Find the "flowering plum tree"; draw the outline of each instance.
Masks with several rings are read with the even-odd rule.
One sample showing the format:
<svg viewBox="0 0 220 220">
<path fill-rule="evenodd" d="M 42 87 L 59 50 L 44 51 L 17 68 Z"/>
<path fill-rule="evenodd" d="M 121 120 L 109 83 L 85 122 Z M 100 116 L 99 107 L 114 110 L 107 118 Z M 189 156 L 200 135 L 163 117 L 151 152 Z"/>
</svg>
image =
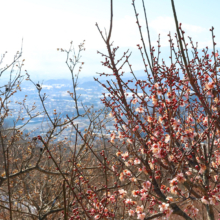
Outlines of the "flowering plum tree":
<svg viewBox="0 0 220 220">
<path fill-rule="evenodd" d="M 173 0 L 171 1 L 176 27 L 175 41 L 168 33 L 170 48 L 170 66 L 163 59 L 160 63 L 160 35 L 157 42 L 158 46 L 157 50 L 151 45 L 150 35 L 144 1 L 142 0 L 148 38 L 148 48 L 143 36 L 139 16 L 135 4 L 135 0 L 132 1 L 139 33 L 141 37 L 141 44 L 137 45 L 143 61 L 143 67 L 146 74 L 145 78 L 139 79 L 135 74 L 129 60 L 131 53 L 126 50 L 118 60 L 118 47 L 114 47 L 111 38 L 113 27 L 113 0 L 111 0 L 111 7 L 110 28 L 105 37 L 97 24 L 97 28 L 106 45 L 107 53 L 97 52 L 105 58 L 102 64 L 113 72 L 100 74 L 111 78 L 104 83 L 97 78 L 96 79 L 107 91 L 101 99 L 106 108 L 99 111 L 83 106 L 84 114 L 79 113 L 78 98 L 76 92 L 78 75 L 73 72 L 76 65 L 80 63 L 79 73 L 84 63 L 79 61 L 80 56 L 75 54 L 71 57 L 72 47 L 68 50 L 60 50 L 67 53 L 67 64 L 72 76 L 73 92 L 69 92 L 75 104 L 76 116 L 63 118 L 55 110 L 52 118 L 47 110 L 45 102 L 46 94 L 42 94 L 42 87 L 35 83 L 45 114 L 48 118 L 48 131 L 44 137 L 38 136 L 31 141 L 20 144 L 23 134 L 15 125 L 13 129 L 2 128 L 3 122 L 10 112 L 7 107 L 10 96 L 20 89 L 20 65 L 18 78 L 1 92 L 1 110 L 0 133 L 1 147 L 0 184 L 1 206 L 0 216 L 5 219 L 69 219 L 139 219 L 143 220 L 158 219 L 217 219 L 220 211 L 220 179 L 219 175 L 220 157 L 220 85 L 219 74 L 220 58 L 215 44 L 214 27 L 210 29 L 212 35 L 213 45 L 212 51 L 206 46 L 199 55 L 198 44 L 194 44 L 191 38 L 186 39 L 182 24 L 178 22 Z M 65 151 L 64 146 L 68 146 L 68 141 L 64 140 L 58 143 L 55 139 L 68 125 L 74 128 L 76 133 L 72 148 Z M 74 121 L 82 117 L 88 117 L 89 127 L 82 132 Z M 132 78 L 125 82 L 123 69 L 128 64 Z M 111 131 L 106 128 L 109 120 L 113 121 L 115 129 Z M 36 144 L 41 145 L 41 150 L 36 153 Z M 20 57 L 19 53 L 12 64 L 15 64 Z M 79 46 L 80 53 L 84 48 L 84 43 Z M 37 115 L 27 112 L 31 119 Z M 192 56 L 188 51 L 191 44 Z"/>
<path fill-rule="evenodd" d="M 153 219 L 173 216 L 178 216 L 182 219 L 208 219 L 216 219 L 220 210 L 219 205 L 220 196 L 219 192 L 220 184 L 219 174 L 220 156 L 220 120 L 219 95 L 220 89 L 219 72 L 217 68 L 220 64 L 220 59 L 215 47 L 214 28 L 209 29 L 212 35 L 213 45 L 212 51 L 207 47 L 202 50 L 202 54 L 198 54 L 198 44 L 195 45 L 190 37 L 188 43 L 181 23 L 178 22 L 173 0 L 171 1 L 176 27 L 175 43 L 169 33 L 170 51 L 170 57 L 171 64 L 167 65 L 163 60 L 159 63 L 160 49 L 160 36 L 158 40 L 158 53 L 151 43 L 144 1 L 143 6 L 149 43 L 149 54 L 143 36 L 140 22 L 134 0 L 132 2 L 142 43 L 137 45 L 143 59 L 143 64 L 146 74 L 145 80 L 139 80 L 135 75 L 129 60 L 130 55 L 127 50 L 120 59 L 116 59 L 118 47 L 114 47 L 111 41 L 111 36 L 113 29 L 113 0 L 111 0 L 111 14 L 109 34 L 105 37 L 97 24 L 99 32 L 107 47 L 108 55 L 98 52 L 106 59 L 101 63 L 111 70 L 112 74 L 105 73 L 99 74 L 107 76 L 113 75 L 116 80 L 107 80 L 105 84 L 96 79 L 107 91 L 102 100 L 105 106 L 111 110 L 110 116 L 115 120 L 115 131 L 111 133 L 110 143 L 115 150 L 116 156 L 109 157 L 105 156 L 107 161 L 114 161 L 113 166 L 104 168 L 111 171 L 115 176 L 118 190 L 114 192 L 109 191 L 106 199 L 115 203 L 114 214 L 124 218 Z M 125 82 L 122 77 L 124 73 L 122 68 L 128 64 L 133 78 Z M 119 200 L 124 204 L 120 214 L 117 213 Z M 103 212 L 96 215 L 95 219 L 101 219 L 106 212 L 104 207 Z M 189 45 L 191 45 L 192 57 L 189 53 Z"/>
</svg>

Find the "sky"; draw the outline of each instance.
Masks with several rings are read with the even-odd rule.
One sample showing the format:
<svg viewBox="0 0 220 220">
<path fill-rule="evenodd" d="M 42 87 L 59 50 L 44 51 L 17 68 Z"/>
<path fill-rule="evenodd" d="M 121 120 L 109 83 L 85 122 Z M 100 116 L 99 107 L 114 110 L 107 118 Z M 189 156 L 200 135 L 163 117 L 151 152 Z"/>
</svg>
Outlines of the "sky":
<svg viewBox="0 0 220 220">
<path fill-rule="evenodd" d="M 2 54 L 7 50 L 7 56 L 4 64 L 9 63 L 13 56 L 21 47 L 21 43 L 23 38 L 23 59 L 25 59 L 25 68 L 33 79 L 44 80 L 50 79 L 69 78 L 70 74 L 65 64 L 66 54 L 58 52 L 57 48 L 68 49 L 72 40 L 76 51 L 78 46 L 84 39 L 86 49 L 82 54 L 81 62 L 85 62 L 81 75 L 82 77 L 95 76 L 99 73 L 107 70 L 101 65 L 102 57 L 97 54 L 97 50 L 103 53 L 107 52 L 105 45 L 95 25 L 96 21 L 102 30 L 109 30 L 110 6 L 110 0 L 4 0 L 0 0 L 0 6 L 1 10 L 0 17 L 1 24 L 0 47 L 0 53 Z M 178 15 L 178 19 L 182 24 L 187 36 L 191 36 L 195 42 L 199 42 L 199 48 L 203 48 L 212 45 L 210 27 L 214 25 L 217 45 L 220 46 L 220 28 L 219 24 L 220 16 L 219 12 L 220 0 L 175 0 L 176 10 Z M 131 62 L 134 70 L 143 70 L 143 64 L 136 46 L 137 44 L 141 43 L 133 8 L 131 4 L 133 0 L 114 0 L 114 15 L 112 41 L 114 41 L 114 45 L 120 47 L 119 54 L 121 54 L 128 49 L 132 50 Z M 161 36 L 161 47 L 162 55 L 165 60 L 168 56 L 168 36 L 169 30 L 174 37 L 175 27 L 170 0 L 145 0 L 145 5 L 149 23 L 152 44 L 155 45 L 160 32 Z M 144 19 L 142 5 L 142 0 L 135 0 L 141 23 L 143 27 L 144 36 L 146 39 L 146 32 L 144 26 Z M 125 67 L 125 71 L 129 70 Z"/>
</svg>

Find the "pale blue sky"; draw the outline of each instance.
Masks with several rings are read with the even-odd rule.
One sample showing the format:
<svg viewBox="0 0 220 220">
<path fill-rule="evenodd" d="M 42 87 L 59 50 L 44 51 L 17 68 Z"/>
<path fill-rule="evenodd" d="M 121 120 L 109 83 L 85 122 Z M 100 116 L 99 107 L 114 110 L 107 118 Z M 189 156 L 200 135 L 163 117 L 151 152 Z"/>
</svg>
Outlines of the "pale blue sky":
<svg viewBox="0 0 220 220">
<path fill-rule="evenodd" d="M 110 0 L 0 0 L 1 11 L 0 16 L 1 24 L 0 47 L 1 55 L 6 49 L 9 53 L 9 59 L 20 47 L 21 39 L 24 38 L 23 56 L 26 61 L 25 69 L 34 77 L 37 75 L 38 79 L 59 78 L 65 78 L 69 76 L 68 70 L 65 65 L 65 58 L 62 53 L 55 51 L 58 47 L 67 48 L 72 40 L 76 46 L 85 39 L 86 41 L 86 50 L 82 58 L 85 64 L 82 74 L 85 76 L 91 76 L 98 72 L 103 72 L 103 68 L 100 63 L 102 58 L 95 52 L 99 50 L 105 53 L 106 49 L 95 25 L 97 21 L 101 29 L 109 27 Z M 219 7 L 220 5 L 220 0 L 175 0 L 176 8 L 178 15 L 179 22 L 183 22 L 183 27 L 186 31 L 186 35 L 192 36 L 194 40 L 199 42 L 200 49 L 207 45 L 211 47 L 211 35 L 208 28 L 215 26 L 215 31 L 217 46 L 220 45 Z M 133 52 L 132 63 L 135 70 L 143 69 L 142 63 L 139 58 L 139 54 L 136 48 L 136 44 L 140 43 L 140 37 L 138 33 L 131 0 L 114 0 L 114 24 L 112 40 L 114 40 L 116 46 L 122 46 L 121 52 L 129 47 Z M 168 45 L 167 36 L 168 32 L 174 33 L 175 29 L 170 0 L 145 0 L 145 3 L 149 21 L 153 44 L 156 42 L 158 34 L 161 33 L 161 44 L 162 48 Z M 143 11 L 141 5 L 141 0 L 136 0 L 137 8 L 141 16 Z M 164 48 L 164 56 L 167 56 L 166 49 Z"/>
</svg>

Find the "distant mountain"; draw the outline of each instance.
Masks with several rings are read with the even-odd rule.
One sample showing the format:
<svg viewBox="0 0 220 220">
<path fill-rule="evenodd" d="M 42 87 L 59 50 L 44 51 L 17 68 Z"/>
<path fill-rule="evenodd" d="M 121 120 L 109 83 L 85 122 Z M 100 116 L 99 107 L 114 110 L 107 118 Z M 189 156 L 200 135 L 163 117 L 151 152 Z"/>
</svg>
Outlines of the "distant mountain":
<svg viewBox="0 0 220 220">
<path fill-rule="evenodd" d="M 46 85 L 61 84 L 72 84 L 72 80 L 70 79 L 51 79 L 46 81 L 42 84 Z"/>
</svg>

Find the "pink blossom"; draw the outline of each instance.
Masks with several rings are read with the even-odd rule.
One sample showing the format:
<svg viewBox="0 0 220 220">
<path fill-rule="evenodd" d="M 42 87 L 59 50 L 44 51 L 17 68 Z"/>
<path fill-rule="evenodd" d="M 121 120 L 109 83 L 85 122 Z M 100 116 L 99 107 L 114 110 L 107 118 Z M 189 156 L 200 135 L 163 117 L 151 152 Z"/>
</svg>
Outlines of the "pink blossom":
<svg viewBox="0 0 220 220">
<path fill-rule="evenodd" d="M 90 211 L 90 213 L 94 215 L 96 211 L 93 207 Z"/>
<path fill-rule="evenodd" d="M 139 195 L 139 191 L 137 190 L 138 191 L 134 190 L 132 192 L 133 197 L 137 197 Z"/>
<path fill-rule="evenodd" d="M 116 136 L 115 133 L 112 133 L 111 136 L 111 141 L 110 139 L 111 143 L 115 143 L 114 142 Z"/>
<path fill-rule="evenodd" d="M 144 209 L 143 205 L 141 206 L 137 206 L 136 211 L 138 213 L 142 213 Z"/>
<path fill-rule="evenodd" d="M 209 204 L 209 202 L 206 198 L 206 197 L 203 196 L 201 199 L 201 202 L 207 205 Z"/>
<path fill-rule="evenodd" d="M 119 178 L 122 183 L 124 181 L 124 177 L 123 173 L 120 173 L 120 174 Z"/>
<path fill-rule="evenodd" d="M 158 102 L 156 96 L 154 94 L 152 97 L 152 103 L 155 105 L 157 105 Z"/>
<path fill-rule="evenodd" d="M 168 202 L 173 202 L 174 201 L 173 197 L 167 197 L 166 200 L 170 201 Z"/>
<path fill-rule="evenodd" d="M 111 111 L 109 114 L 110 117 L 113 117 L 113 113 Z"/>
<path fill-rule="evenodd" d="M 131 139 L 127 139 L 127 142 L 131 144 L 133 143 L 133 140 Z"/>
<path fill-rule="evenodd" d="M 163 204 L 159 205 L 159 208 L 161 212 L 163 212 L 169 208 L 169 204 L 167 203 L 161 203 Z"/>
<path fill-rule="evenodd" d="M 182 183 L 184 183 L 186 180 L 183 174 L 184 173 L 179 173 L 181 174 L 177 174 L 176 178 L 177 182 Z"/>
<path fill-rule="evenodd" d="M 218 175 L 214 175 L 214 180 L 216 183 L 218 179 Z"/>
<path fill-rule="evenodd" d="M 166 217 L 169 218 L 173 211 L 171 208 L 169 208 L 164 212 L 166 213 Z"/>
<path fill-rule="evenodd" d="M 190 171 L 186 171 L 186 173 L 188 176 L 192 175 L 192 172 Z"/>
<path fill-rule="evenodd" d="M 123 198 L 127 193 L 127 191 L 123 189 L 119 189 L 118 192 L 119 190 L 120 198 Z"/>
<path fill-rule="evenodd" d="M 138 99 L 136 98 L 132 100 L 132 104 L 136 104 L 138 101 Z"/>
<path fill-rule="evenodd" d="M 123 139 L 124 137 L 125 136 L 121 134 L 123 133 L 119 131 L 118 134 L 119 134 L 118 137 L 119 139 Z"/>
<path fill-rule="evenodd" d="M 154 86 L 157 90 L 159 87 L 158 83 L 155 83 Z"/>
<path fill-rule="evenodd" d="M 137 157 L 134 161 L 135 166 L 136 165 L 141 163 L 141 162 Z"/>
<path fill-rule="evenodd" d="M 143 107 L 139 107 L 138 109 L 137 107 L 135 111 L 139 113 L 144 113 L 144 108 Z"/>
<path fill-rule="evenodd" d="M 170 192 L 175 195 L 177 194 L 177 189 L 179 189 L 175 186 L 173 186 L 170 188 Z"/>
<path fill-rule="evenodd" d="M 144 220 L 144 219 L 146 215 L 145 213 L 140 213 L 139 215 L 138 213 L 137 219 Z"/>
<path fill-rule="evenodd" d="M 194 207 L 193 209 L 192 207 L 192 212 L 195 217 L 198 213 L 199 211 L 200 210 Z"/>
<path fill-rule="evenodd" d="M 129 205 L 133 204 L 133 201 L 130 199 L 126 199 L 125 202 L 127 204 L 131 204 Z"/>
<path fill-rule="evenodd" d="M 123 152 L 118 151 L 116 154 L 116 156 L 120 156 L 122 153 Z"/>
<path fill-rule="evenodd" d="M 142 193 L 141 196 L 141 200 L 144 201 L 145 201 L 148 195 L 146 193 Z"/>
<path fill-rule="evenodd" d="M 206 89 L 209 90 L 214 88 L 214 82 L 210 82 L 206 84 L 205 85 Z"/>
<path fill-rule="evenodd" d="M 153 122 L 153 119 L 150 115 L 149 117 L 148 115 L 147 120 L 149 123 Z"/>
<path fill-rule="evenodd" d="M 149 190 L 151 186 L 151 182 L 149 181 L 147 181 L 142 184 L 142 185 L 144 189 Z"/>
<path fill-rule="evenodd" d="M 207 167 L 203 164 L 200 164 L 200 168 L 199 173 L 202 174 L 205 172 L 206 168 Z"/>
<path fill-rule="evenodd" d="M 135 211 L 131 209 L 128 211 L 129 215 L 130 216 L 134 216 L 135 215 Z"/>
<path fill-rule="evenodd" d="M 109 199 L 113 204 L 116 200 L 114 195 L 111 195 Z"/>
<path fill-rule="evenodd" d="M 138 180 L 134 177 L 128 179 L 132 182 L 136 182 Z"/>
<path fill-rule="evenodd" d="M 172 124 L 173 126 L 173 128 L 177 128 L 178 125 L 179 127 L 179 119 L 178 121 L 175 119 L 174 119 Z"/>
<path fill-rule="evenodd" d="M 116 171 L 116 166 L 114 164 L 112 167 L 113 172 L 114 171 Z"/>
<path fill-rule="evenodd" d="M 121 154 L 121 156 L 125 161 L 129 156 L 129 154 L 127 150 L 125 153 Z"/>
<path fill-rule="evenodd" d="M 131 172 L 129 170 L 125 169 L 124 171 L 123 169 L 123 174 L 129 176 L 129 177 L 132 176 Z"/>
<path fill-rule="evenodd" d="M 184 210 L 185 212 L 191 214 L 189 213 L 193 213 L 194 217 L 195 216 L 197 215 L 199 210 L 192 205 L 191 204 L 187 206 Z"/>
<path fill-rule="evenodd" d="M 218 204 L 218 200 L 217 196 L 213 195 L 213 196 L 209 198 L 210 204 L 213 205 L 217 205 Z"/>
<path fill-rule="evenodd" d="M 168 143 L 170 140 L 170 135 L 166 134 L 165 138 L 165 142 Z"/>
<path fill-rule="evenodd" d="M 100 218 L 100 215 L 97 215 L 93 218 L 98 219 Z"/>
</svg>

